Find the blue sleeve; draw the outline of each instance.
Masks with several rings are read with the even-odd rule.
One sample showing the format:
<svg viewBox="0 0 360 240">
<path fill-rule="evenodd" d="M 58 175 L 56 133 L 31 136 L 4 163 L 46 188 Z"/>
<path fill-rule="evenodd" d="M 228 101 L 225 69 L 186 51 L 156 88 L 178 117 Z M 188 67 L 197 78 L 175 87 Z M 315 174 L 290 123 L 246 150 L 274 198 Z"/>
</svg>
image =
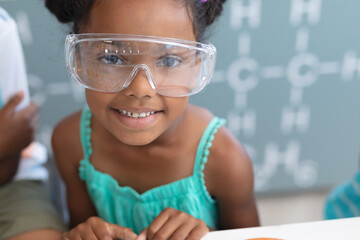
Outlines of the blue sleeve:
<svg viewBox="0 0 360 240">
<path fill-rule="evenodd" d="M 355 217 L 360 216 L 360 170 L 353 177 L 339 185 L 332 190 L 327 197 L 325 201 L 324 212 L 324 219 L 335 219 L 340 218 Z"/>
</svg>

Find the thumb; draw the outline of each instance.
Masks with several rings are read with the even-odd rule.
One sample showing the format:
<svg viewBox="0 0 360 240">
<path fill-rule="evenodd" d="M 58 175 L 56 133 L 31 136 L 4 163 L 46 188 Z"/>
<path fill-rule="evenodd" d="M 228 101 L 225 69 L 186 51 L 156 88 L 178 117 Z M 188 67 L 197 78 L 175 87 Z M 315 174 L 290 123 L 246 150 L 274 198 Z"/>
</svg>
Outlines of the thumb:
<svg viewBox="0 0 360 240">
<path fill-rule="evenodd" d="M 114 224 L 109 223 L 108 230 L 109 228 L 110 235 L 112 239 L 132 240 L 134 240 L 138 237 L 137 236 L 133 231 L 132 229 L 124 227 Z"/>
<path fill-rule="evenodd" d="M 4 111 L 14 111 L 17 105 L 20 103 L 24 96 L 24 92 L 22 91 L 20 91 L 18 92 L 12 96 L 4 106 L 4 108 L 3 106 Z"/>
</svg>

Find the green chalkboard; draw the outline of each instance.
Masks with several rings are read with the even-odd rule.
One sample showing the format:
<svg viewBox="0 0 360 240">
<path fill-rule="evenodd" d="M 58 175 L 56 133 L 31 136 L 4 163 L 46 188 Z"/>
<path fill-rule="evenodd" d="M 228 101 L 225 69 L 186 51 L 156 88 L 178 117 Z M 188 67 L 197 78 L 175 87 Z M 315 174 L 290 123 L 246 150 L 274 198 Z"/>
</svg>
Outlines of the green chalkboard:
<svg viewBox="0 0 360 240">
<path fill-rule="evenodd" d="M 212 29 L 210 41 L 214 43 L 218 50 L 217 66 L 211 84 L 201 93 L 192 97 L 190 101 L 208 108 L 217 115 L 228 119 L 228 127 L 246 148 L 254 163 L 256 192 L 290 191 L 332 187 L 355 172 L 358 167 L 360 136 L 360 85 L 360 0 L 280 0 L 276 1 L 254 0 L 228 0 L 225 5 L 223 15 Z M 45 9 L 41 0 L 19 0 L 17 1 L 0 1 L 0 6 L 6 9 L 18 23 L 25 54 L 32 98 L 42 106 L 39 140 L 48 145 L 52 129 L 59 120 L 71 112 L 81 108 L 84 103 L 83 90 L 69 79 L 64 63 L 63 46 L 65 36 L 70 27 L 60 24 Z"/>
</svg>

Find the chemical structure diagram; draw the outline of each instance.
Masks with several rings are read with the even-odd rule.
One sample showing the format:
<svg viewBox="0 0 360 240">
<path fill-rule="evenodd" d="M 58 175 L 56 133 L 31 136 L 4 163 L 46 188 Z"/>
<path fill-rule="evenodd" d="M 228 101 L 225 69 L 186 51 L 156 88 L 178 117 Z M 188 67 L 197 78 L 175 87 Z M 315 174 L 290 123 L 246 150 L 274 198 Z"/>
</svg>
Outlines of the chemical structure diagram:
<svg viewBox="0 0 360 240">
<path fill-rule="evenodd" d="M 289 25 L 296 29 L 296 40 L 294 44 L 296 52 L 286 65 L 260 66 L 257 60 L 251 57 L 252 32 L 258 29 L 262 22 L 263 0 L 230 0 L 230 29 L 238 33 L 238 45 L 237 50 L 238 58 L 233 61 L 226 70 L 217 70 L 214 75 L 215 82 L 222 82 L 226 81 L 235 94 L 233 107 L 228 114 L 228 128 L 237 136 L 241 134 L 249 137 L 254 136 L 257 126 L 257 111 L 248 105 L 248 96 L 259 84 L 263 79 L 286 79 L 290 84 L 289 100 L 283 107 L 281 111 L 280 130 L 282 135 L 288 135 L 293 133 L 302 134 L 308 132 L 311 121 L 311 107 L 303 102 L 303 94 L 305 90 L 315 84 L 321 76 L 339 74 L 342 81 L 351 81 L 360 69 L 360 61 L 353 50 L 345 51 L 343 59 L 339 61 L 321 61 L 315 53 L 309 51 L 308 47 L 310 40 L 310 26 L 319 25 L 321 18 L 322 4 L 327 4 L 321 0 L 291 0 L 289 12 Z M 269 141 L 264 148 L 264 161 L 259 164 L 255 163 L 255 189 L 259 190 L 266 189 L 273 176 L 277 174 L 281 166 L 286 174 L 292 177 L 294 184 L 300 188 L 307 188 L 316 184 L 319 178 L 317 161 L 309 159 L 301 159 L 301 153 L 302 147 L 300 141 L 295 139 L 289 139 L 285 149 L 281 148 L 275 141 Z M 252 160 L 256 155 L 257 149 L 249 144 L 244 144 Z"/>
</svg>

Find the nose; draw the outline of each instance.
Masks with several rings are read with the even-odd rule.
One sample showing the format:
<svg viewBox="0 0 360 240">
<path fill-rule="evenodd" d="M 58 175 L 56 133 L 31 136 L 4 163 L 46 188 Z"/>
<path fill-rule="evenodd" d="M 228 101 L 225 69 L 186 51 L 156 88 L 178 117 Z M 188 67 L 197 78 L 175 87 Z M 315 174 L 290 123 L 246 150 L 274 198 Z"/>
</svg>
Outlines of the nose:
<svg viewBox="0 0 360 240">
<path fill-rule="evenodd" d="M 156 95 L 156 85 L 154 81 L 153 82 L 153 77 L 151 72 L 148 66 L 144 64 L 138 64 L 140 65 L 136 65 L 130 74 L 128 80 L 125 82 L 124 87 L 125 95 L 128 96 L 134 96 L 138 98 L 148 97 L 152 97 Z"/>
</svg>

